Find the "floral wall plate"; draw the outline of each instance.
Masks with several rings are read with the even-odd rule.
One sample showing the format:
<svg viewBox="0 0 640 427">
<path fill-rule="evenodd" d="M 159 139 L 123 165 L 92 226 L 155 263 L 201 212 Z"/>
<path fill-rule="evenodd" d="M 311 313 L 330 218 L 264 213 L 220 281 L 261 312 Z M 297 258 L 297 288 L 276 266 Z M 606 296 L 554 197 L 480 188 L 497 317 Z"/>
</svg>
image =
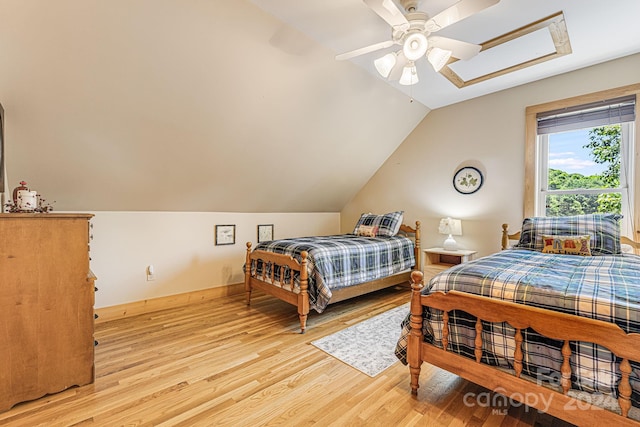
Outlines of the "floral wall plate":
<svg viewBox="0 0 640 427">
<path fill-rule="evenodd" d="M 483 175 L 477 168 L 468 166 L 460 169 L 456 172 L 453 178 L 453 186 L 459 193 L 466 194 L 470 194 L 474 193 L 480 189 L 483 183 Z"/>
</svg>

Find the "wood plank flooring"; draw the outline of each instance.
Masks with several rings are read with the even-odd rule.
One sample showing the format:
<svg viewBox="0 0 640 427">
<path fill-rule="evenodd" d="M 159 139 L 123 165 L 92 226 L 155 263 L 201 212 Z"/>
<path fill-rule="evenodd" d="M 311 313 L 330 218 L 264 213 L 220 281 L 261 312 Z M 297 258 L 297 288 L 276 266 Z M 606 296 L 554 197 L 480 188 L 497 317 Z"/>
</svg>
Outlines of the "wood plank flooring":
<svg viewBox="0 0 640 427">
<path fill-rule="evenodd" d="M 564 426 L 568 424 L 524 407 L 490 407 L 467 397 L 488 391 L 431 365 L 423 365 L 419 395 L 416 399 L 410 395 L 408 368 L 398 362 L 375 378 L 371 378 L 315 348 L 310 342 L 407 302 L 409 297 L 409 289 L 397 287 L 331 305 L 324 314 L 310 313 L 307 334 L 301 335 L 294 307 L 266 295 L 255 294 L 250 308 L 244 304 L 244 295 L 225 297 L 216 300 L 103 323 L 96 326 L 96 379 L 94 384 L 74 388 L 33 401 L 20 404 L 0 415 L 0 425 L 25 426 L 303 426 Z"/>
</svg>

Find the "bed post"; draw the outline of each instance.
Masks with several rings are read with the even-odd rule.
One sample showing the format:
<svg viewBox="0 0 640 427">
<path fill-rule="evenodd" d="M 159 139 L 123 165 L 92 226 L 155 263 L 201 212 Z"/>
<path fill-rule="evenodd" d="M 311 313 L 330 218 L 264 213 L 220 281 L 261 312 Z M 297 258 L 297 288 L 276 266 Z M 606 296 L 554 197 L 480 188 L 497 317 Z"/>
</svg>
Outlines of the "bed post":
<svg viewBox="0 0 640 427">
<path fill-rule="evenodd" d="M 502 224 L 502 250 L 505 250 L 510 248 L 510 240 L 519 240 L 521 236 L 521 231 L 516 232 L 512 234 L 509 234 L 508 229 L 508 224 Z"/>
<path fill-rule="evenodd" d="M 422 268 L 421 257 L 422 250 L 421 252 L 421 235 L 420 228 L 421 224 L 420 221 L 416 221 L 415 242 L 415 250 L 414 257 L 415 255 L 416 264 L 415 269 L 417 270 L 421 270 Z"/>
<path fill-rule="evenodd" d="M 301 256 L 299 284 L 300 286 L 300 292 L 298 296 L 298 312 L 301 329 L 301 334 L 305 334 L 306 322 L 309 311 L 308 279 L 307 262 L 308 251 L 302 251 Z"/>
<path fill-rule="evenodd" d="M 251 293 L 252 289 L 251 288 L 251 266 L 252 268 L 250 254 L 251 256 L 251 246 L 252 246 L 251 242 L 247 242 L 246 245 L 247 249 L 246 250 L 245 273 L 245 281 L 246 303 L 248 305 L 250 305 Z"/>
<path fill-rule="evenodd" d="M 502 250 L 508 249 L 509 245 L 508 225 L 508 224 L 502 224 Z"/>
<path fill-rule="evenodd" d="M 409 365 L 411 377 L 411 389 L 412 394 L 416 395 L 419 387 L 419 379 L 422 361 L 421 350 L 423 340 L 422 325 L 423 318 L 422 317 L 423 308 L 421 302 L 421 291 L 423 287 L 423 273 L 418 270 L 414 270 L 411 274 L 411 285 L 412 291 L 411 295 L 410 318 L 410 333 L 408 337 L 407 350 L 407 360 Z"/>
</svg>

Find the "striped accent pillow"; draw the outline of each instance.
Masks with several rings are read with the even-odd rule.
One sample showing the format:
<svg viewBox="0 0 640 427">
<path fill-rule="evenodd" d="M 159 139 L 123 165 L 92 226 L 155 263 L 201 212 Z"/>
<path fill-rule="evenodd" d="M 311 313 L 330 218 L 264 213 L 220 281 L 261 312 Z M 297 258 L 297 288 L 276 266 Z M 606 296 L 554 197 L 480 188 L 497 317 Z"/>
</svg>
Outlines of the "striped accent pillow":
<svg viewBox="0 0 640 427">
<path fill-rule="evenodd" d="M 398 212 L 393 212 L 382 215 L 376 215 L 369 213 L 363 213 L 361 216 L 354 229 L 353 234 L 360 235 L 360 226 L 378 227 L 377 232 L 377 236 L 395 236 L 399 230 L 403 220 L 403 211 L 396 211 Z"/>
<path fill-rule="evenodd" d="M 563 236 L 543 235 L 543 242 L 544 246 L 542 251 L 543 253 L 566 254 L 572 255 L 591 256 L 590 247 L 590 235 L 574 236 Z"/>
<path fill-rule="evenodd" d="M 621 253 L 620 232 L 620 220 L 623 216 L 619 214 L 589 214 L 582 215 L 559 217 L 533 217 L 524 219 L 519 242 L 512 247 L 516 249 L 524 249 L 542 252 L 544 246 L 543 235 L 554 235 L 573 236 L 590 235 L 590 249 L 592 255 L 613 255 Z"/>
</svg>

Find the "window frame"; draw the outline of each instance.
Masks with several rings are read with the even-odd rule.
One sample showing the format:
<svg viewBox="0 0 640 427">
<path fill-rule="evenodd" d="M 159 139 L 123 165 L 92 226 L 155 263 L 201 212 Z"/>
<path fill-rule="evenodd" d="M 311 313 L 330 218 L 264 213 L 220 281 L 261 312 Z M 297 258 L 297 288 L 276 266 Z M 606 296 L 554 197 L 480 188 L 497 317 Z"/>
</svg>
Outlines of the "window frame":
<svg viewBox="0 0 640 427">
<path fill-rule="evenodd" d="M 598 101 L 630 95 L 636 95 L 636 110 L 635 129 L 639 129 L 640 123 L 640 113 L 637 108 L 640 103 L 640 84 L 635 84 L 618 88 L 527 107 L 525 119 L 526 124 L 525 133 L 525 173 L 523 213 L 525 217 L 536 216 L 539 212 L 537 204 L 541 190 L 541 181 L 540 172 L 542 168 L 539 151 L 537 128 L 537 115 L 544 112 L 573 107 Z M 633 185 L 636 179 L 640 178 L 640 141 L 636 141 L 632 154 L 630 152 L 631 176 L 621 177 L 621 191 L 623 184 L 622 179 L 626 180 L 629 195 L 633 197 L 632 217 L 625 216 L 628 222 L 622 228 L 627 230 L 626 235 L 636 241 L 640 240 L 639 214 L 640 210 L 640 197 L 637 185 Z M 628 142 L 622 141 L 623 149 L 629 146 Z M 635 126 L 629 126 L 633 132 Z M 572 194 L 578 193 L 574 190 Z M 613 192 L 609 190 L 605 192 Z"/>
</svg>

